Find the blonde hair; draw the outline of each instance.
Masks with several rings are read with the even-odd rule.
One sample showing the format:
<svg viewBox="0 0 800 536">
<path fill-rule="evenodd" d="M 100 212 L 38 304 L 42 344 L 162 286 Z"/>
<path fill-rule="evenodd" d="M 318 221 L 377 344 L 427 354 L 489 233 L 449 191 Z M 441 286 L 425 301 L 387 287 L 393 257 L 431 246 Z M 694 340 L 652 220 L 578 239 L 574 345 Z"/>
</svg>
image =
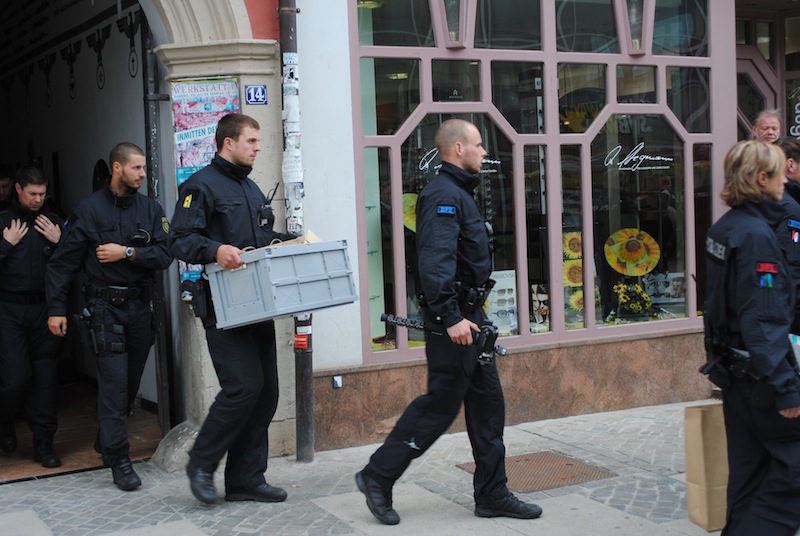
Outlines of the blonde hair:
<svg viewBox="0 0 800 536">
<path fill-rule="evenodd" d="M 721 196 L 722 200 L 730 207 L 738 207 L 749 201 L 759 203 L 766 198 L 758 183 L 758 175 L 763 171 L 769 177 L 773 177 L 784 172 L 786 161 L 785 155 L 778 145 L 753 140 L 738 142 L 727 153 L 724 163 L 724 184 Z"/>
</svg>

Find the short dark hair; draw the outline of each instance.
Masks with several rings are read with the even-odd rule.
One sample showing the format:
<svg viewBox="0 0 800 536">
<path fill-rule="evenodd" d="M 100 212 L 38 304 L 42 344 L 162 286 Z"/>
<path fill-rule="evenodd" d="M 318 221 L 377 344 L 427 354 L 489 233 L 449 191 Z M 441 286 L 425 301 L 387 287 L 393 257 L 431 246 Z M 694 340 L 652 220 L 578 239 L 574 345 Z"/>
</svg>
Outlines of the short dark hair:
<svg viewBox="0 0 800 536">
<path fill-rule="evenodd" d="M 119 162 L 120 164 L 124 164 L 134 155 L 141 156 L 145 156 L 145 154 L 139 146 L 129 142 L 123 142 L 116 145 L 111 151 L 109 157 L 109 164 L 112 168 L 115 162 Z"/>
<path fill-rule="evenodd" d="M 797 139 L 789 137 L 785 137 L 780 139 L 775 142 L 785 153 L 787 159 L 791 158 L 796 162 L 800 163 L 800 143 Z"/>
<path fill-rule="evenodd" d="M 219 120 L 215 136 L 216 145 L 218 150 L 222 147 L 225 138 L 237 139 L 245 127 L 250 127 L 260 131 L 260 124 L 253 118 L 243 114 L 232 113 L 224 116 Z"/>
<path fill-rule="evenodd" d="M 16 173 L 14 179 L 17 184 L 19 184 L 22 189 L 29 185 L 48 185 L 48 181 L 44 175 L 43 171 L 37 166 L 30 164 L 21 167 Z"/>
</svg>

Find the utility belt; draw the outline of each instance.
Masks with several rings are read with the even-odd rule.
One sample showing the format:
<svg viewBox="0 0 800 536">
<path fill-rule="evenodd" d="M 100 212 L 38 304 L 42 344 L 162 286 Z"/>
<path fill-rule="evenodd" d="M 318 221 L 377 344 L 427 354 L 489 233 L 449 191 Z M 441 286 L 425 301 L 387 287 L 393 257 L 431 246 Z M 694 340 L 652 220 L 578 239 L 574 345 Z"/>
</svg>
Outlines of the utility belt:
<svg viewBox="0 0 800 536">
<path fill-rule="evenodd" d="M 458 282 L 456 283 L 458 302 L 461 309 L 465 312 L 470 313 L 482 308 L 484 303 L 495 284 L 494 280 L 490 279 L 481 286 L 465 286 Z"/>
<path fill-rule="evenodd" d="M 87 300 L 100 299 L 114 305 L 122 305 L 131 300 L 139 300 L 148 301 L 152 299 L 152 285 L 123 286 L 105 286 L 101 287 L 88 283 L 84 290 L 85 296 Z"/>
<path fill-rule="evenodd" d="M 753 365 L 749 352 L 728 345 L 717 341 L 710 341 L 706 339 L 706 362 L 698 371 L 708 376 L 709 380 L 724 391 L 730 387 L 732 379 L 757 383 L 762 379 Z"/>
<path fill-rule="evenodd" d="M 749 352 L 731 346 L 727 346 L 722 349 L 722 365 L 730 372 L 732 376 L 738 379 L 756 382 L 760 381 L 762 377 L 756 370 L 752 363 Z"/>
<path fill-rule="evenodd" d="M 3 291 L 0 294 L 0 301 L 5 302 L 19 304 L 35 304 L 44 303 L 46 300 L 46 296 L 44 292 L 26 293 L 22 293 Z"/>
</svg>

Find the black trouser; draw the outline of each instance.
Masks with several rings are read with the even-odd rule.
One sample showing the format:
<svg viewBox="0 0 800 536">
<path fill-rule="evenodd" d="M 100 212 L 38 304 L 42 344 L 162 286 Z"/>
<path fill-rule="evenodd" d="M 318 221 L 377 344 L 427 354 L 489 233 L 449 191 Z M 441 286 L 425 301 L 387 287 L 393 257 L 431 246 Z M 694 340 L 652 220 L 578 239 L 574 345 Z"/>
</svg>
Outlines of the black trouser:
<svg viewBox="0 0 800 536">
<path fill-rule="evenodd" d="M 45 302 L 25 304 L 0 301 L 0 422 L 12 423 L 21 412 L 24 404 L 26 418 L 33 435 L 34 442 L 52 443 L 57 427 L 56 393 L 58 385 L 58 351 L 61 339 L 50 332 L 47 326 L 47 308 Z"/>
<path fill-rule="evenodd" d="M 190 460 L 197 466 L 211 472 L 215 471 L 224 454 L 228 453 L 225 475 L 226 491 L 233 487 L 240 488 L 251 488 L 264 483 L 268 454 L 268 427 L 276 411 L 278 402 L 278 375 L 274 323 L 270 321 L 221 331 L 213 326 L 205 328 L 210 355 L 219 380 L 221 389 L 211 406 L 193 447 L 189 453 Z"/>
<path fill-rule="evenodd" d="M 100 435 L 104 461 L 109 465 L 114 465 L 118 460 L 129 456 L 130 447 L 127 430 L 127 419 L 131 405 L 138 392 L 142 375 L 150 349 L 154 342 L 151 303 L 140 299 L 128 300 L 120 305 L 112 305 L 98 298 L 91 306 L 91 319 L 97 350 L 96 365 L 97 369 L 98 395 L 97 416 L 99 421 Z"/>
<path fill-rule="evenodd" d="M 773 403 L 767 409 L 755 408 L 751 401 L 756 384 L 752 381 L 734 379 L 732 385 L 723 395 L 723 402 L 728 450 L 729 473 L 726 526 L 721 533 L 727 536 L 748 536 L 758 534 L 774 536 L 794 536 L 800 526 L 800 419 L 787 419 L 780 415 Z"/>
<path fill-rule="evenodd" d="M 428 370 L 428 392 L 411 402 L 383 444 L 371 457 L 365 470 L 384 483 L 393 484 L 403 473 L 414 459 L 422 455 L 450 426 L 458 414 L 463 402 L 468 436 L 471 443 L 476 466 L 473 482 L 475 503 L 491 501 L 508 494 L 503 437 L 505 410 L 502 388 L 495 364 L 477 365 L 477 347 L 454 344 L 447 335 L 426 333 L 426 351 Z M 470 320 L 481 326 L 482 312 L 472 313 Z"/>
</svg>

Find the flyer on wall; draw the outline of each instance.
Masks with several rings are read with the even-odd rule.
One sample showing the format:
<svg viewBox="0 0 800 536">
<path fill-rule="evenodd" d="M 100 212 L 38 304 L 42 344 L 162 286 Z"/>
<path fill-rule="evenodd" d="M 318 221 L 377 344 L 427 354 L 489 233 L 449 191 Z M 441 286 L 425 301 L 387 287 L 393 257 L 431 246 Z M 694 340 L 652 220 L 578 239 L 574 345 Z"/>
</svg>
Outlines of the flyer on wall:
<svg viewBox="0 0 800 536">
<path fill-rule="evenodd" d="M 175 136 L 177 182 L 179 186 L 195 172 L 210 163 L 216 151 L 215 138 L 216 126 L 220 118 L 230 113 L 240 112 L 239 84 L 237 76 L 217 78 L 177 80 L 171 83 L 171 95 L 173 106 L 173 125 Z"/>
<path fill-rule="evenodd" d="M 171 95 L 173 106 L 173 123 L 175 148 L 176 176 L 178 187 L 187 180 L 191 175 L 209 164 L 216 152 L 215 134 L 218 121 L 225 115 L 240 112 L 239 83 L 237 76 L 212 78 L 176 80 L 171 83 Z M 197 281 L 202 274 L 202 265 L 195 265 L 179 261 L 180 281 Z M 185 294 L 183 299 L 189 299 L 190 295 Z"/>
</svg>

